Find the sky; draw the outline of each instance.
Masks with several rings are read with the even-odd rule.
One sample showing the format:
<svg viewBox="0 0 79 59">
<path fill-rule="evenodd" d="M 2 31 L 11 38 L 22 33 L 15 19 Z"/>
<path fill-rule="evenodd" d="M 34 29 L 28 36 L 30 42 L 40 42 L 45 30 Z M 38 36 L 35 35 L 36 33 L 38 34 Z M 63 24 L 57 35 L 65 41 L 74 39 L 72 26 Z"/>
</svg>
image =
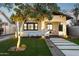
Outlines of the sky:
<svg viewBox="0 0 79 59">
<path fill-rule="evenodd" d="M 61 11 L 65 10 L 69 11 L 67 10 L 70 10 L 74 8 L 74 3 L 58 3 L 59 8 L 60 6 Z M 13 12 L 9 12 L 6 8 L 2 7 L 1 9 L 0 7 L 0 10 L 4 12 L 9 18 L 10 16 L 12 13 Z"/>
<path fill-rule="evenodd" d="M 58 6 L 60 6 L 61 10 L 70 10 L 74 8 L 74 3 L 58 3 Z"/>
</svg>

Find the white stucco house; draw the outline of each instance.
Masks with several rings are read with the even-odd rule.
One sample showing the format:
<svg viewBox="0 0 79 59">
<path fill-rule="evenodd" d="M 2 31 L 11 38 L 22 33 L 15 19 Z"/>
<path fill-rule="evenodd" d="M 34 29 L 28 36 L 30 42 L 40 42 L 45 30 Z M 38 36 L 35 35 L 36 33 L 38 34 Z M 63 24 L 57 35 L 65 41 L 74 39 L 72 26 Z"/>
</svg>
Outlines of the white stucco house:
<svg viewBox="0 0 79 59">
<path fill-rule="evenodd" d="M 15 32 L 15 24 L 12 24 L 12 23 L 9 18 L 5 15 L 5 13 L 0 11 L 0 19 L 2 22 L 2 27 L 4 30 L 3 29 L 3 34 L 1 35 L 11 34 Z"/>
<path fill-rule="evenodd" d="M 44 17 L 44 19 L 39 18 L 38 21 L 37 21 L 33 19 L 29 19 L 26 21 L 25 21 L 23 29 L 22 34 L 23 37 L 30 36 L 49 36 L 51 30 L 51 35 L 56 36 L 60 36 L 67 37 L 67 21 L 66 23 L 67 20 L 73 18 L 61 12 L 53 12 L 52 15 L 53 15 L 52 20 L 49 21 L 47 17 Z"/>
</svg>

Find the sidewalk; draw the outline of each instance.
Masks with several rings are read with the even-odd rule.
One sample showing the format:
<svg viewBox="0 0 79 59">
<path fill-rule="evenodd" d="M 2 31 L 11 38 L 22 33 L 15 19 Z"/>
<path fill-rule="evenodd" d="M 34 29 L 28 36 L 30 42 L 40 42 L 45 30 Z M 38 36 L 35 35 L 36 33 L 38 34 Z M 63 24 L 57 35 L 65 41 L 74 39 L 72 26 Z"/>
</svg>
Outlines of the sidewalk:
<svg viewBox="0 0 79 59">
<path fill-rule="evenodd" d="M 64 39 L 60 38 L 50 38 L 50 39 L 55 46 L 65 55 L 68 56 L 79 56 L 79 45 L 76 44 Z"/>
<path fill-rule="evenodd" d="M 13 35 L 6 35 L 4 36 L 0 36 L 0 41 L 3 41 L 11 38 L 15 36 Z"/>
</svg>

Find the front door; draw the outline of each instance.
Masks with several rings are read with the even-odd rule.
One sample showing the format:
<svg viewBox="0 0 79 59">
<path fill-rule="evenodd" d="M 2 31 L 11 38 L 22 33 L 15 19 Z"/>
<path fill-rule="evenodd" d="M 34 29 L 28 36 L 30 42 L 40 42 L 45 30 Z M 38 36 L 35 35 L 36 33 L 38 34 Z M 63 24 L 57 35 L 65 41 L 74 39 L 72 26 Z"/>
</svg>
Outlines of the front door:
<svg viewBox="0 0 79 59">
<path fill-rule="evenodd" d="M 59 25 L 58 23 L 52 23 L 54 24 L 49 23 L 51 24 L 47 24 L 47 29 L 49 30 L 51 35 L 58 35 L 59 33 L 59 29 L 58 31 Z"/>
<path fill-rule="evenodd" d="M 48 24 L 47 27 L 48 30 L 52 30 L 53 28 L 52 29 L 52 24 Z"/>
</svg>

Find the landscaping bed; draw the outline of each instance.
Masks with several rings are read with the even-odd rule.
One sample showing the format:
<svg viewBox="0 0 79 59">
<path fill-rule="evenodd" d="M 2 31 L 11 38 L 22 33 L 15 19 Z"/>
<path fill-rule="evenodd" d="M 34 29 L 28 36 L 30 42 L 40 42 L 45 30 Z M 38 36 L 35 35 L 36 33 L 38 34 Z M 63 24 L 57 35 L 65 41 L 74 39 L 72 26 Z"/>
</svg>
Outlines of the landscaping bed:
<svg viewBox="0 0 79 59">
<path fill-rule="evenodd" d="M 27 47 L 25 51 L 8 51 L 9 48 L 15 46 L 16 46 L 17 40 L 18 39 L 11 39 L 4 41 L 0 42 L 0 55 L 1 55 L 5 56 L 3 55 L 10 56 L 51 56 L 50 50 L 49 49 L 44 39 L 40 38 L 21 38 L 21 44 L 27 45 L 25 46 Z"/>
</svg>

